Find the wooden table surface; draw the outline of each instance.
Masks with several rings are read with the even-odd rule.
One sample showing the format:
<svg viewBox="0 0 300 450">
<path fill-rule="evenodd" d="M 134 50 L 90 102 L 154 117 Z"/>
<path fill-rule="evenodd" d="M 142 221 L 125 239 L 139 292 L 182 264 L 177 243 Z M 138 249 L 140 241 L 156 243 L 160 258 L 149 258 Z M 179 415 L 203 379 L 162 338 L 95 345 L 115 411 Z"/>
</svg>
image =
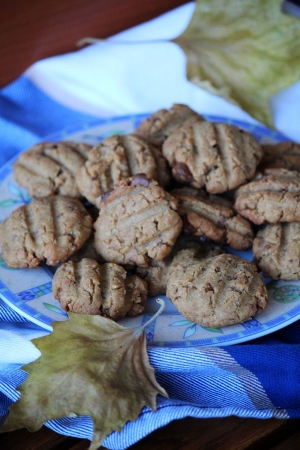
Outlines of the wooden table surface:
<svg viewBox="0 0 300 450">
<path fill-rule="evenodd" d="M 244 419 L 236 417 L 215 419 L 196 419 L 188 418 L 176 420 L 152 433 L 132 446 L 129 450 L 260 450 L 298 450 L 300 446 L 300 420 L 254 419 Z M 0 434 L 0 450 L 87 450 L 89 446 L 89 441 L 80 439 L 62 436 L 45 427 L 34 433 L 29 433 L 26 429 L 13 432 Z M 106 449 L 102 445 L 101 449 Z"/>
<path fill-rule="evenodd" d="M 0 51 L 0 87 L 5 86 L 16 78 L 34 62 L 46 57 L 76 50 L 76 42 L 87 36 L 103 38 L 155 17 L 182 4 L 188 0 L 153 0 L 149 3 L 138 0 L 62 0 L 58 1 L 48 0 L 30 0 L 11 0 L 1 3 Z M 170 449 L 201 450 L 212 450 L 220 448 L 224 450 L 257 450 L 261 449 L 284 450 L 300 449 L 300 420 L 283 420 L 271 419 L 265 420 L 230 417 L 217 419 L 196 419 L 188 418 L 174 421 L 162 428 L 157 430 L 131 447 L 132 450 L 166 450 Z M 30 433 L 26 430 L 0 434 L 0 450 L 83 450 L 88 448 L 89 442 L 85 440 L 67 437 L 55 433 L 45 427 L 35 433 Z"/>
</svg>

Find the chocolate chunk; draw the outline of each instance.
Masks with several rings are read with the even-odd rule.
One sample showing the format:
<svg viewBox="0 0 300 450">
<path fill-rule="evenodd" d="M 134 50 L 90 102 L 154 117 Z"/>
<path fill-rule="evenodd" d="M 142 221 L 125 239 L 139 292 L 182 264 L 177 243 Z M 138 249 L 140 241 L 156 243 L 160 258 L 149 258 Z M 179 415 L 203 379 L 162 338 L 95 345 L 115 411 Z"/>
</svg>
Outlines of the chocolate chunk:
<svg viewBox="0 0 300 450">
<path fill-rule="evenodd" d="M 130 184 L 133 186 L 141 185 L 146 187 L 149 186 L 149 180 L 146 175 L 147 174 L 141 173 L 139 174 L 135 174 L 137 175 L 133 176 Z"/>
<path fill-rule="evenodd" d="M 174 167 L 173 166 L 172 173 L 175 179 L 180 182 L 186 182 L 191 183 L 194 179 L 192 174 L 189 169 L 187 165 L 183 163 L 177 163 Z"/>
</svg>

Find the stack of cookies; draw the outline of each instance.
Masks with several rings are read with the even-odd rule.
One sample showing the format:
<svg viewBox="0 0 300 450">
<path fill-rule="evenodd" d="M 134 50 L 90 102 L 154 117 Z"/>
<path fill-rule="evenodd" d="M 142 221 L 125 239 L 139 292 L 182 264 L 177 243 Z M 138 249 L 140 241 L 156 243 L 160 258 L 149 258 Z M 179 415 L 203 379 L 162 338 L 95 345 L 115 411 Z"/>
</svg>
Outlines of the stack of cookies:
<svg viewBox="0 0 300 450">
<path fill-rule="evenodd" d="M 53 281 L 53 293 L 65 310 L 86 314 L 98 314 L 116 320 L 127 315 L 133 316 L 143 312 L 147 296 L 167 295 L 184 317 L 203 326 L 214 327 L 230 325 L 248 320 L 266 307 L 268 299 L 266 289 L 259 271 L 272 278 L 299 279 L 300 246 L 298 237 L 300 217 L 300 175 L 289 166 L 295 168 L 299 147 L 291 143 L 262 147 L 251 134 L 233 125 L 209 122 L 185 105 L 178 104 L 156 112 L 141 123 L 133 134 L 110 136 L 94 147 L 82 143 L 64 142 L 38 144 L 23 153 L 13 167 L 16 182 L 28 189 L 34 201 L 19 208 L 0 224 L 2 256 L 8 267 L 34 268 L 43 263 L 58 266 Z M 247 261 L 226 252 L 228 248 L 239 250 L 253 249 L 256 263 Z"/>
</svg>

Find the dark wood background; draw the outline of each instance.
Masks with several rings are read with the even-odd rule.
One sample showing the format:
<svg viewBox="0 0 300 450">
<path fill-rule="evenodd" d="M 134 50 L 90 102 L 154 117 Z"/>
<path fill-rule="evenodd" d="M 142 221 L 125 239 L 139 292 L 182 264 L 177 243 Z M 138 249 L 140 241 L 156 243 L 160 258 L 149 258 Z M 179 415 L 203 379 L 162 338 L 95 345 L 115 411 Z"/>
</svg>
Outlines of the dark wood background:
<svg viewBox="0 0 300 450">
<path fill-rule="evenodd" d="M 33 63 L 43 58 L 77 50 L 76 43 L 82 38 L 88 36 L 100 38 L 105 38 L 123 30 L 151 19 L 182 4 L 187 3 L 187 0 L 157 0 L 151 1 L 133 0 L 0 0 L 0 87 L 5 86 L 16 78 Z"/>
<path fill-rule="evenodd" d="M 265 420 L 255 419 L 245 419 L 234 417 L 215 419 L 197 419 L 187 418 L 173 421 L 168 425 L 157 430 L 132 446 L 129 450 L 298 450 L 300 446 L 300 420 L 283 420 L 269 419 Z M 9 433 L 0 434 L 0 450 L 87 450 L 89 446 L 89 441 L 81 439 L 66 437 L 55 433 L 44 426 L 42 429 L 34 433 L 30 433 L 26 430 L 21 430 Z M 107 448 L 102 446 L 101 450 Z"/>
<path fill-rule="evenodd" d="M 77 50 L 76 42 L 87 36 L 104 38 L 135 25 L 151 19 L 188 1 L 181 0 L 154 0 L 150 1 L 134 0 L 2 0 L 0 18 L 0 87 L 5 86 L 16 78 L 33 63 L 43 58 Z M 187 418 L 173 422 L 156 431 L 133 446 L 131 450 L 180 450 L 213 450 L 221 448 L 223 450 L 291 450 L 300 448 L 300 420 L 278 420 L 274 419 L 262 420 L 230 417 L 218 419 L 198 419 Z M 33 435 L 26 430 L 0 434 L 0 450 L 84 450 L 88 448 L 89 441 L 61 436 L 44 427 Z"/>
</svg>

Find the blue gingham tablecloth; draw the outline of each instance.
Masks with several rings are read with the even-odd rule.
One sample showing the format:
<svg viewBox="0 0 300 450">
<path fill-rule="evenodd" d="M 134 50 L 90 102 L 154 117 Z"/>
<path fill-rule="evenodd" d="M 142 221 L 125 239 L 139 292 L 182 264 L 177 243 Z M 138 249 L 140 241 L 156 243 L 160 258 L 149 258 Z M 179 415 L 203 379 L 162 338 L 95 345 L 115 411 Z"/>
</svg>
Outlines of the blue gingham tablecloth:
<svg viewBox="0 0 300 450">
<path fill-rule="evenodd" d="M 166 38 L 173 37 L 184 29 L 195 6 L 191 3 L 111 39 L 116 42 L 97 44 L 73 53 L 40 61 L 30 68 L 18 79 L 0 91 L 0 133 L 1 141 L 0 166 L 16 154 L 56 131 L 97 118 L 154 111 L 163 107 L 170 107 L 172 103 L 185 103 L 202 113 L 220 115 L 255 123 L 254 119 L 235 106 L 198 88 L 187 81 L 184 74 L 184 55 L 174 44 L 168 42 L 130 45 L 120 41 Z M 150 361 L 154 367 L 158 381 L 168 392 L 169 400 L 158 396 L 158 410 L 154 413 L 147 408 L 143 409 L 137 421 L 127 423 L 121 433 L 112 433 L 105 441 L 103 445 L 111 449 L 125 449 L 154 430 L 174 420 L 188 416 L 198 418 L 225 417 L 231 415 L 251 418 L 300 418 L 300 322 L 295 323 L 270 335 L 242 344 L 224 347 L 176 348 L 152 348 L 148 350 Z M 4 420 L 8 412 L 8 406 L 19 398 L 16 388 L 26 379 L 26 373 L 19 368 L 25 364 L 38 358 L 39 352 L 29 340 L 42 335 L 46 332 L 23 318 L 0 300 L 0 420 Z M 292 139 L 300 142 L 300 82 L 271 99 L 271 105 L 277 129 Z M 88 417 L 64 418 L 47 422 L 46 426 L 65 435 L 91 439 L 92 433 L 92 423 Z"/>
</svg>

